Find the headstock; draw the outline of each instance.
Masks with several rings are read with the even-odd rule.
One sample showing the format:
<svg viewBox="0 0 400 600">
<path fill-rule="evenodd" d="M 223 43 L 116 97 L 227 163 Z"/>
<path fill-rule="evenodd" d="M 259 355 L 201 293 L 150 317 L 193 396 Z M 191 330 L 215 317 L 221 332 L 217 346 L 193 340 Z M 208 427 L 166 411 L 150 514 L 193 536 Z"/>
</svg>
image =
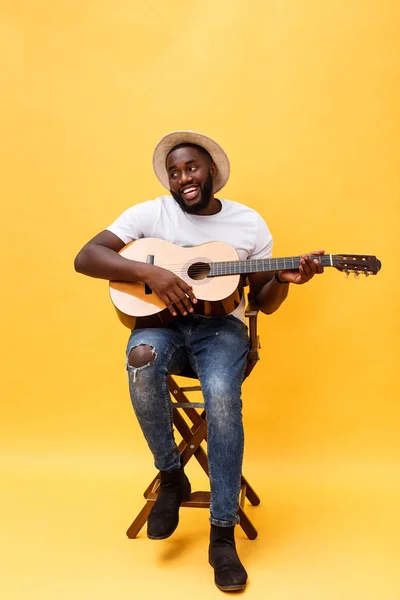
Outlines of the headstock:
<svg viewBox="0 0 400 600">
<path fill-rule="evenodd" d="M 333 266 L 339 270 L 345 272 L 346 278 L 352 271 L 357 278 L 359 274 L 363 274 L 367 277 L 369 275 L 376 275 L 381 268 L 381 263 L 375 256 L 367 255 L 337 254 L 332 256 Z"/>
</svg>

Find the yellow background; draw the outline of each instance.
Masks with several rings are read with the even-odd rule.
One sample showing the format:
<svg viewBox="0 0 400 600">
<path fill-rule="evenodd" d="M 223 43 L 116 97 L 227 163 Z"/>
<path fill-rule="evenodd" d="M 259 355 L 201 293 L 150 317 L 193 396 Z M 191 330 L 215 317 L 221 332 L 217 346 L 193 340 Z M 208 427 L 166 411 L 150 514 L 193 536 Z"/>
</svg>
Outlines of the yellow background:
<svg viewBox="0 0 400 600">
<path fill-rule="evenodd" d="M 336 598 L 390 600 L 400 598 L 399 504 L 398 305 L 397 244 L 399 181 L 399 132 L 400 4 L 395 0 L 201 0 L 94 1 L 2 0 L 0 16 L 0 81 L 2 260 L 2 336 L 1 495 L 2 539 L 0 565 L 3 598 L 73 599 L 183 597 L 219 597 L 207 559 L 207 512 L 183 510 L 180 529 L 167 541 L 157 544 L 147 540 L 144 529 L 136 541 L 128 541 L 123 534 L 142 504 L 141 494 L 155 470 L 131 410 L 124 370 L 124 350 L 128 331 L 119 324 L 108 298 L 107 283 L 76 275 L 72 259 L 83 244 L 131 205 L 164 193 L 151 171 L 151 154 L 156 141 L 169 130 L 189 127 L 209 134 L 225 146 L 233 172 L 222 196 L 248 204 L 263 214 L 275 238 L 275 257 L 323 248 L 328 252 L 374 253 L 383 261 L 382 273 L 366 281 L 353 281 L 332 268 L 303 288 L 291 288 L 289 299 L 275 315 L 261 318 L 262 360 L 244 387 L 246 439 L 245 473 L 262 496 L 262 505 L 249 511 L 261 535 L 251 543 L 238 530 L 238 545 L 251 579 L 246 594 L 254 598 L 325 600 Z M 187 469 L 195 487 L 205 482 L 196 466 Z"/>
</svg>

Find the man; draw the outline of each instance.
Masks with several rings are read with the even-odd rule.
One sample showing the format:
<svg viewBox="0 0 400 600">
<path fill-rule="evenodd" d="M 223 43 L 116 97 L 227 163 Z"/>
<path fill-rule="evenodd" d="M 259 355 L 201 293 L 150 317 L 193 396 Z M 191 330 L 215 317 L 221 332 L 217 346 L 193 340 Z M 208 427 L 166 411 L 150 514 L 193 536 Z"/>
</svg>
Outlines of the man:
<svg viewBox="0 0 400 600">
<path fill-rule="evenodd" d="M 234 538 L 234 527 L 238 522 L 237 512 L 243 453 L 243 430 L 241 408 L 241 390 L 248 350 L 247 328 L 244 321 L 244 300 L 233 313 L 224 317 L 205 317 L 195 313 L 196 298 L 191 287 L 175 274 L 164 268 L 127 259 L 118 254 L 122 247 L 133 240 L 144 237 L 160 238 L 181 246 L 193 246 L 212 241 L 226 242 L 235 247 L 241 260 L 269 258 L 272 250 L 272 237 L 264 221 L 255 211 L 241 204 L 217 198 L 215 194 L 225 185 L 229 177 L 229 160 L 222 148 L 208 136 L 190 131 L 177 131 L 164 136 L 156 147 L 153 156 L 153 166 L 159 181 L 172 193 L 129 208 L 110 226 L 87 243 L 75 259 L 75 270 L 90 276 L 127 282 L 142 281 L 160 297 L 174 318 L 167 327 L 136 329 L 131 333 L 127 349 L 127 366 L 132 405 L 161 475 L 160 493 L 148 519 L 148 538 L 165 540 L 177 528 L 179 505 L 190 497 L 190 484 L 182 468 L 178 449 L 174 441 L 171 408 L 166 380 L 168 374 L 195 372 L 201 381 L 208 423 L 208 453 L 211 490 L 209 562 L 214 569 L 215 583 L 223 591 L 241 590 L 246 586 L 247 574 L 237 555 Z M 257 273 L 249 275 L 251 293 L 263 312 L 269 314 L 277 310 L 288 294 L 289 284 L 302 284 L 324 270 L 318 260 L 305 255 L 298 270 L 271 273 Z M 322 255 L 322 250 L 310 254 Z"/>
</svg>

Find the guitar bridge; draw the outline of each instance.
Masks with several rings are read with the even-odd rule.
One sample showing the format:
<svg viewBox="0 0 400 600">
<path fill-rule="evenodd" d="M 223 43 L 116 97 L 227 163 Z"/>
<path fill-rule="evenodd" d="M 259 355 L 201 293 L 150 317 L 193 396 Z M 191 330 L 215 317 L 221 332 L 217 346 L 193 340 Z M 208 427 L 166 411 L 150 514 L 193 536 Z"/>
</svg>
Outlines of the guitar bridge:
<svg viewBox="0 0 400 600">
<path fill-rule="evenodd" d="M 147 255 L 146 262 L 146 264 L 154 264 L 154 255 Z M 148 295 L 152 294 L 152 291 L 150 287 L 145 283 L 145 294 Z"/>
</svg>

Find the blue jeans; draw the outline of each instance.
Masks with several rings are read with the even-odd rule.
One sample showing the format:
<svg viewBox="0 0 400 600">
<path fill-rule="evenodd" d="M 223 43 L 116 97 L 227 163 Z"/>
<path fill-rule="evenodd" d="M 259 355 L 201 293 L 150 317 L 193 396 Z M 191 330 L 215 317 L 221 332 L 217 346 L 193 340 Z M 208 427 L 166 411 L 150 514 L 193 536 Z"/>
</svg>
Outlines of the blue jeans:
<svg viewBox="0 0 400 600">
<path fill-rule="evenodd" d="M 153 361 L 141 367 L 134 367 L 127 363 L 131 401 L 140 425 L 154 458 L 156 468 L 160 470 L 172 470 L 180 468 L 180 455 L 173 435 L 172 405 L 167 385 L 167 375 L 196 373 L 201 383 L 208 424 L 207 442 L 211 491 L 211 508 L 210 523 L 219 526 L 231 526 L 239 522 L 237 512 L 241 478 L 244 438 L 242 418 L 241 385 L 243 381 L 249 345 L 246 325 L 235 317 L 229 316 L 220 318 L 189 315 L 172 322 L 168 328 L 152 328 L 133 330 L 127 348 L 127 356 L 136 346 L 147 345 L 153 349 Z"/>
</svg>

